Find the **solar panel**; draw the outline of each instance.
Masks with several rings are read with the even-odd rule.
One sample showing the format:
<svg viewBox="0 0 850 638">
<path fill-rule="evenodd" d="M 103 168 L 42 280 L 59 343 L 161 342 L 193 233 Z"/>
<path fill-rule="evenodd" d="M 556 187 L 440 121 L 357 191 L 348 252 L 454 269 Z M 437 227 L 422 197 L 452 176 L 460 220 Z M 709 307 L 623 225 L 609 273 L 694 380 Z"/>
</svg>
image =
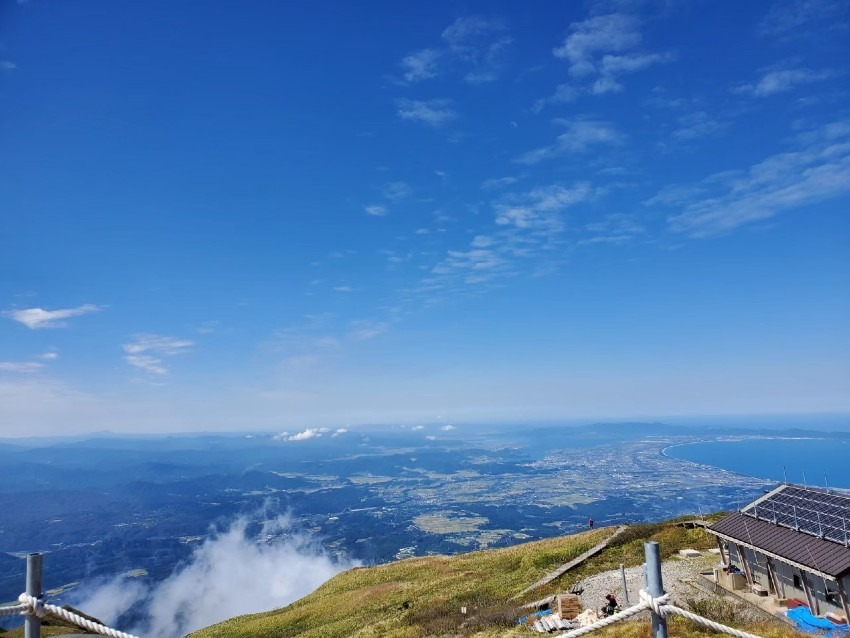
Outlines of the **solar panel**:
<svg viewBox="0 0 850 638">
<path fill-rule="evenodd" d="M 848 546 L 850 542 L 850 495 L 841 494 L 823 490 L 792 485 L 784 485 L 777 490 L 747 506 L 741 510 L 743 514 Z"/>
</svg>

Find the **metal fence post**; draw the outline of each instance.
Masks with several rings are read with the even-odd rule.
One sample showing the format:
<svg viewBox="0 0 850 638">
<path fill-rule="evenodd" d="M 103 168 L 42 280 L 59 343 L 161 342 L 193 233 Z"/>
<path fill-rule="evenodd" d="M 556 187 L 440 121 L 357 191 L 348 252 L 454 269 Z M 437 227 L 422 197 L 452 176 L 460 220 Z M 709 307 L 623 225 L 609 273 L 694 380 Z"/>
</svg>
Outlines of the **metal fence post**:
<svg viewBox="0 0 850 638">
<path fill-rule="evenodd" d="M 42 599 L 42 553 L 29 553 L 27 557 L 26 586 L 26 593 L 31 596 Z M 28 614 L 25 618 L 25 638 L 41 638 L 41 618 L 34 614 Z"/>
<path fill-rule="evenodd" d="M 659 543 L 654 541 L 644 543 L 646 563 L 646 573 L 648 592 L 654 599 L 664 595 L 659 547 Z M 652 634 L 653 638 L 667 638 L 667 623 L 665 618 L 657 614 L 653 611 L 651 614 L 652 618 Z"/>
<path fill-rule="evenodd" d="M 624 595 L 625 605 L 630 606 L 629 594 L 628 592 L 624 564 L 620 564 L 620 568 Z"/>
</svg>

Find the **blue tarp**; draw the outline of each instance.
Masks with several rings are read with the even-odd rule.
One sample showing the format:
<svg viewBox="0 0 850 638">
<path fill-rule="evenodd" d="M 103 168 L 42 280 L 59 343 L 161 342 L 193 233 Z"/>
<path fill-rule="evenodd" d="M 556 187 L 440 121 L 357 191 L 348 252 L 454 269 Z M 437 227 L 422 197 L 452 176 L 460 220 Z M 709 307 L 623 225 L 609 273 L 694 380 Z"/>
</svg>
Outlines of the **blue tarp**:
<svg viewBox="0 0 850 638">
<path fill-rule="evenodd" d="M 806 633 L 825 636 L 828 638 L 843 638 L 850 633 L 850 625 L 846 624 L 836 624 L 827 619 L 814 616 L 807 607 L 800 607 L 790 609 L 786 612 L 788 617 L 792 620 L 799 630 Z"/>
</svg>

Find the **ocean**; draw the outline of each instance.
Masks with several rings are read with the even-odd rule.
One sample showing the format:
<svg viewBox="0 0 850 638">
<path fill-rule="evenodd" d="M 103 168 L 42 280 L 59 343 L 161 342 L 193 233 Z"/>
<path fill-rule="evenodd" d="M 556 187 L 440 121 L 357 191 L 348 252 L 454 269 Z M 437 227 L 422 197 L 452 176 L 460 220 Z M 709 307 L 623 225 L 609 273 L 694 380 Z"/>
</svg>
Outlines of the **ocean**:
<svg viewBox="0 0 850 638">
<path fill-rule="evenodd" d="M 672 446 L 664 451 L 670 457 L 718 467 L 738 473 L 781 482 L 784 468 L 789 482 L 821 487 L 828 483 L 829 487 L 850 488 L 850 434 L 844 439 L 753 439 L 730 441 L 711 441 Z"/>
</svg>

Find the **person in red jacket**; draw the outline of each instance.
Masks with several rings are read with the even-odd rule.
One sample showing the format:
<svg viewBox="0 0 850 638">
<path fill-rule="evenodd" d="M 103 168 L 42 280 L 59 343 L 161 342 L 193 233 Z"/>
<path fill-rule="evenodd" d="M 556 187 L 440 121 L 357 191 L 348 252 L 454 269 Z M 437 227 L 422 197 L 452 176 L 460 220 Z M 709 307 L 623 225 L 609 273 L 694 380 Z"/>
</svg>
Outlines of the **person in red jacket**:
<svg viewBox="0 0 850 638">
<path fill-rule="evenodd" d="M 588 525 L 590 529 L 593 529 L 594 525 L 594 522 L 592 518 L 591 517 L 588 521 Z"/>
</svg>

